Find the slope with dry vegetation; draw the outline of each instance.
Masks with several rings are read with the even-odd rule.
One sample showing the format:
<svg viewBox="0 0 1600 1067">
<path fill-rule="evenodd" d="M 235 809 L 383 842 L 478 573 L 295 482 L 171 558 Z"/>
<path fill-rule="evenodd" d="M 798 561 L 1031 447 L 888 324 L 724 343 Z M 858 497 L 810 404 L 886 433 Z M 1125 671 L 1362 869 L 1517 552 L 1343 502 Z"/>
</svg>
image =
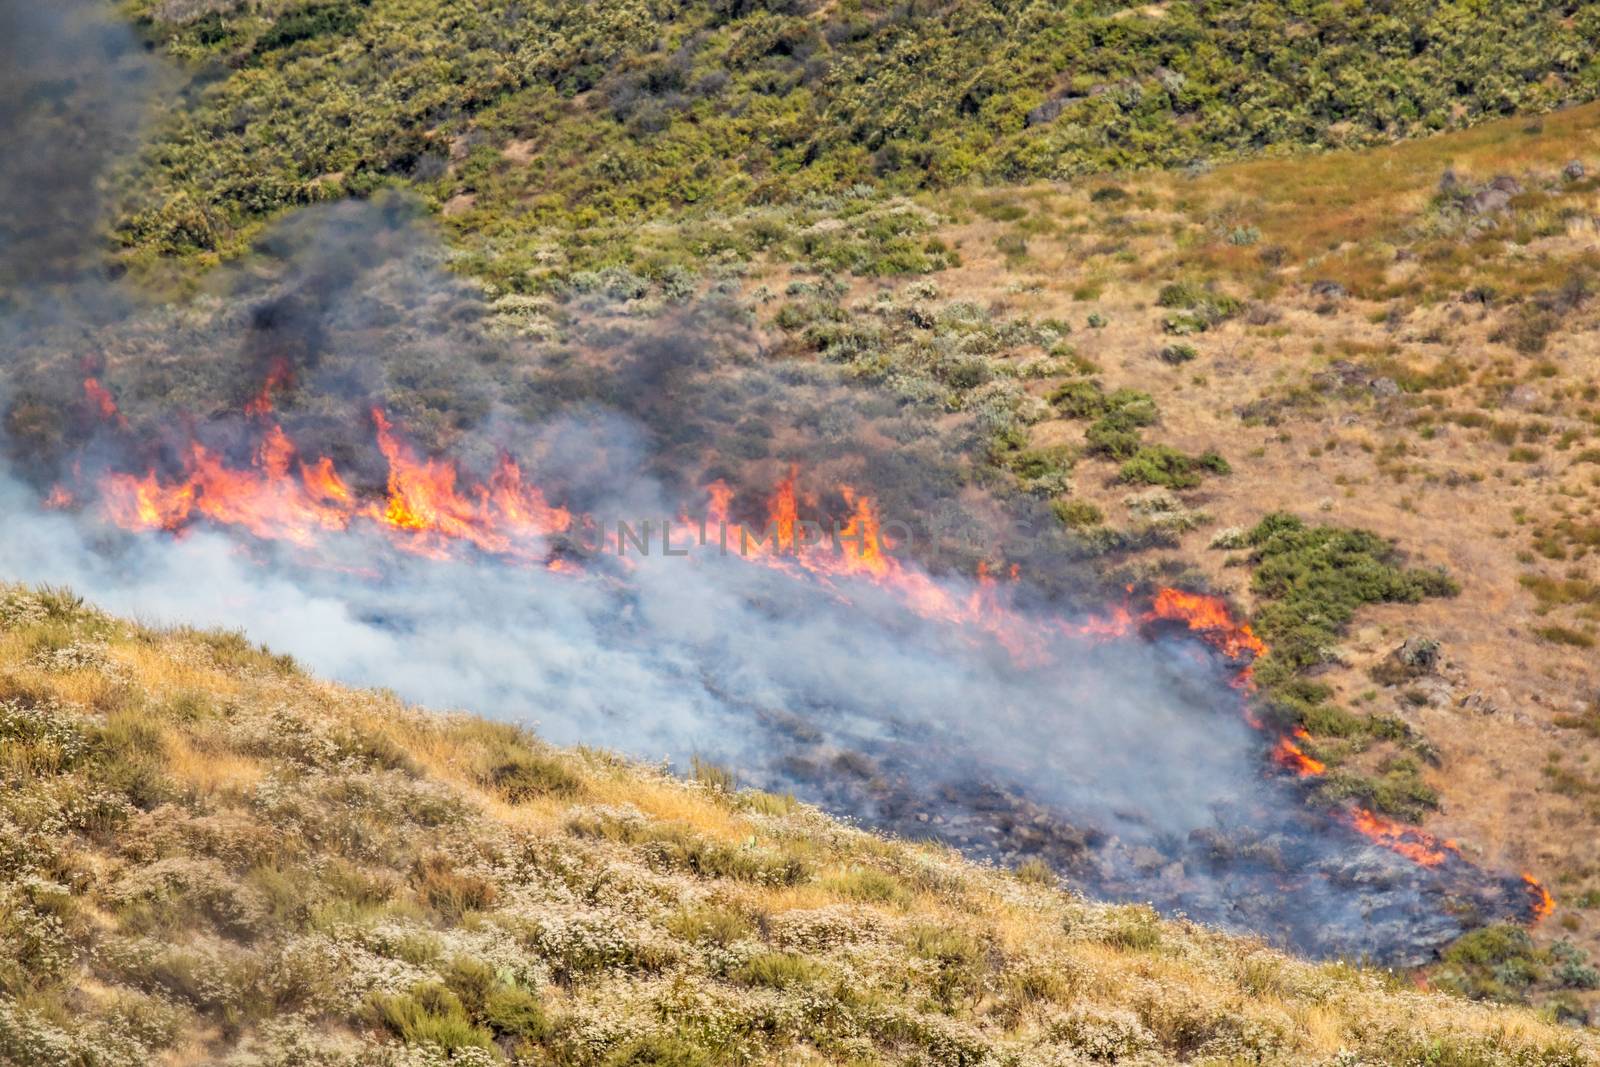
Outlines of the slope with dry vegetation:
<svg viewBox="0 0 1600 1067">
<path fill-rule="evenodd" d="M 234 634 L 141 628 L 100 614 L 65 592 L 8 587 L 0 598 L 0 896 L 0 1060 L 17 1063 L 491 1064 L 917 1063 L 921 1064 L 1238 1063 L 1582 1065 L 1600 1056 L 1600 1042 L 1517 1009 L 1485 1007 L 1342 964 L 1310 964 L 1137 907 L 1091 904 L 1063 891 L 1044 869 L 981 869 L 941 850 L 889 841 L 839 824 L 785 797 L 736 790 L 709 768 L 689 782 L 595 752 L 552 750 L 519 727 L 408 708 L 389 695 L 328 686 Z"/>
</svg>

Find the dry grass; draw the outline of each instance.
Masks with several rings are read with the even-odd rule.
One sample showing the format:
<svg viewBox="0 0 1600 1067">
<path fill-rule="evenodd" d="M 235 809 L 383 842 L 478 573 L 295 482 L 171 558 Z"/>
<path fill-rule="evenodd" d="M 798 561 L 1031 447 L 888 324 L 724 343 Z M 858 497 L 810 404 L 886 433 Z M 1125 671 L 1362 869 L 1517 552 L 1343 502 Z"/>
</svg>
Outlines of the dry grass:
<svg viewBox="0 0 1600 1067">
<path fill-rule="evenodd" d="M 42 624 L 26 591 L 7 590 L 0 672 L 11 698 L 1 843 L 31 835 L 31 851 L 3 850 L 7 933 L 0 958 L 0 1062 L 428 1063 L 513 1061 L 544 1064 L 773 1063 L 1059 1064 L 1111 1059 L 1142 1062 L 1578 1064 L 1600 1053 L 1600 1043 L 1523 1012 L 1397 989 L 1385 975 L 1304 962 L 1136 907 L 1094 905 L 1028 878 L 971 866 L 945 850 L 887 842 L 788 801 L 688 782 L 595 753 L 553 751 L 522 731 L 465 717 L 428 715 L 376 694 L 344 691 L 286 670 L 272 658 L 116 624 L 88 610 Z M 65 649 L 84 642 L 85 665 L 38 671 L 22 658 L 47 624 Z M 512 802 L 494 773 L 510 759 L 551 789 Z M 47 744 L 55 759 L 20 759 Z"/>
</svg>

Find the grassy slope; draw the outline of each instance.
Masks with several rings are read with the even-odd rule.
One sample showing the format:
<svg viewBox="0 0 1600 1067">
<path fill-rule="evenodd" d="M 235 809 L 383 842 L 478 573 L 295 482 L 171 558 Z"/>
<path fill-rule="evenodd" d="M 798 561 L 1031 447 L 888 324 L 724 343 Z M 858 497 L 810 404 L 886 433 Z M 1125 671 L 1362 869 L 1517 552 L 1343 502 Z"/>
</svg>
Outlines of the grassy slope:
<svg viewBox="0 0 1600 1067">
<path fill-rule="evenodd" d="M 711 773 L 689 783 L 595 753 L 554 751 L 514 727 L 407 708 L 387 695 L 328 686 L 233 635 L 144 629 L 99 614 L 66 595 L 7 587 L 0 599 L 0 1061 L 16 1063 L 424 1063 L 442 1062 L 434 1043 L 468 1063 L 646 1064 L 779 1063 L 1063 1064 L 1085 1062 L 1584 1064 L 1600 1056 L 1600 1038 L 1551 1026 L 1524 1010 L 1474 1005 L 1344 966 L 1307 964 L 1134 907 L 1092 905 L 1060 891 L 1044 873 L 982 870 L 945 851 L 882 840 L 773 795 L 728 792 Z"/>
</svg>

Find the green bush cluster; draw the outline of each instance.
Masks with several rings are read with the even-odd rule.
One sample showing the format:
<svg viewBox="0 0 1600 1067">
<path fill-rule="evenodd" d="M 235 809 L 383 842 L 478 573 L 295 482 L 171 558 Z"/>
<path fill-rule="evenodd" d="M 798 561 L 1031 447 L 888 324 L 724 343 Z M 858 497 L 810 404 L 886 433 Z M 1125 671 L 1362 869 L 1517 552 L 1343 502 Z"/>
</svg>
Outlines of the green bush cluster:
<svg viewBox="0 0 1600 1067">
<path fill-rule="evenodd" d="M 1158 422 L 1159 412 L 1151 394 L 1126 387 L 1108 393 L 1094 379 L 1080 378 L 1066 381 L 1051 393 L 1050 402 L 1063 417 L 1092 420 L 1085 431 L 1085 449 L 1089 454 L 1122 461 L 1118 479 L 1126 483 L 1176 489 L 1192 488 L 1200 484 L 1204 474 L 1229 474 L 1232 468 L 1220 454 L 1210 450 L 1199 456 L 1190 456 L 1167 445 L 1145 443 L 1141 430 Z"/>
<path fill-rule="evenodd" d="M 489 965 L 477 959 L 463 958 L 452 963 L 443 980 L 419 983 L 405 993 L 375 995 L 369 1003 L 371 1019 L 408 1045 L 433 1045 L 450 1052 L 464 1048 L 496 1049 L 496 1039 L 517 1043 L 540 1041 L 551 1030 L 537 995 L 501 979 Z"/>
<path fill-rule="evenodd" d="M 1200 484 L 1203 473 L 1224 474 L 1231 473 L 1231 467 L 1220 454 L 1209 450 L 1194 458 L 1167 445 L 1157 444 L 1140 447 L 1122 466 L 1119 473 L 1120 480 L 1128 483 L 1176 489 L 1192 488 Z"/>
<path fill-rule="evenodd" d="M 1167 333 L 1179 336 L 1204 332 L 1237 315 L 1243 310 L 1244 304 L 1237 299 L 1191 282 L 1174 282 L 1164 285 L 1158 292 L 1158 305 L 1164 308 L 1175 309 L 1163 320 L 1163 329 Z M 1172 345 L 1162 351 L 1182 353 L 1186 348 L 1192 358 L 1193 349 L 1186 345 Z M 1183 362 L 1181 357 L 1168 362 Z"/>
<path fill-rule="evenodd" d="M 1512 1002 L 1524 1001 L 1534 987 L 1580 991 L 1600 990 L 1600 971 L 1590 964 L 1585 953 L 1569 941 L 1558 941 L 1548 947 L 1539 947 L 1525 929 L 1501 923 L 1476 929 L 1459 938 L 1441 953 L 1441 965 L 1430 977 L 1440 987 L 1478 999 Z"/>
<path fill-rule="evenodd" d="M 1369 532 L 1330 526 L 1310 526 L 1292 515 L 1274 512 L 1242 537 L 1255 568 L 1251 587 L 1261 602 L 1252 623 L 1271 651 L 1253 669 L 1261 691 L 1262 716 L 1280 728 L 1303 727 L 1312 737 L 1309 748 L 1329 769 L 1318 781 L 1317 796 L 1330 803 L 1354 802 L 1385 815 L 1416 822 L 1439 803 L 1438 793 L 1423 779 L 1423 764 L 1438 761 L 1433 748 L 1398 718 L 1381 714 L 1356 715 L 1332 702 L 1333 690 L 1305 676 L 1305 672 L 1331 660 L 1336 645 L 1360 605 L 1384 602 L 1416 602 L 1426 597 L 1455 595 L 1459 586 L 1441 571 L 1404 567 L 1395 546 Z M 1380 744 L 1389 746 L 1372 770 L 1357 773 L 1342 766 L 1351 757 Z"/>
<path fill-rule="evenodd" d="M 1271 513 L 1246 535 L 1254 564 L 1253 591 L 1266 602 L 1255 616 L 1255 625 L 1272 652 L 1256 671 L 1258 680 L 1270 686 L 1287 682 L 1301 671 L 1327 661 L 1333 647 L 1360 605 L 1385 602 L 1414 603 L 1431 596 L 1454 596 L 1460 587 L 1442 571 L 1404 567 L 1394 546 L 1370 532 L 1330 526 L 1309 526 L 1291 514 Z"/>
</svg>

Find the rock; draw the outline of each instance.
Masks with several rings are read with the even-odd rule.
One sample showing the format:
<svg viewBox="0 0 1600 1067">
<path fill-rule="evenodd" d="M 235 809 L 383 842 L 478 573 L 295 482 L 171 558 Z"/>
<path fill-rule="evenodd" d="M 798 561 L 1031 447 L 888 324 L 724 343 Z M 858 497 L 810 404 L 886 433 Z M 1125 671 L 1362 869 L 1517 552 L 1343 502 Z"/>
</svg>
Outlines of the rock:
<svg viewBox="0 0 1600 1067">
<path fill-rule="evenodd" d="M 1437 669 L 1440 657 L 1440 645 L 1438 641 L 1422 637 L 1410 637 L 1394 652 L 1402 663 L 1418 671 L 1431 673 Z"/>
<path fill-rule="evenodd" d="M 1348 295 L 1347 289 L 1340 283 L 1330 280 L 1319 280 L 1311 284 L 1310 289 L 1311 295 L 1333 300 L 1345 300 Z"/>
<path fill-rule="evenodd" d="M 1387 377 L 1380 377 L 1370 382 L 1370 388 L 1374 395 L 1383 398 L 1388 398 L 1398 396 L 1401 390 L 1397 382 Z"/>
<path fill-rule="evenodd" d="M 1501 175 L 1492 180 L 1487 187 L 1467 198 L 1463 203 L 1463 209 L 1470 215 L 1485 215 L 1497 213 L 1507 209 L 1512 198 L 1523 193 L 1523 188 L 1517 180 L 1509 176 Z"/>
<path fill-rule="evenodd" d="M 1463 203 L 1463 208 L 1468 214 L 1478 216 L 1493 214 L 1503 211 L 1509 206 L 1511 194 L 1502 190 L 1486 189 L 1470 196 Z"/>
<path fill-rule="evenodd" d="M 1311 379 L 1312 388 L 1325 393 L 1340 389 L 1372 386 L 1373 378 L 1364 368 L 1348 360 L 1337 360 L 1329 364 L 1327 370 L 1313 375 Z"/>
<path fill-rule="evenodd" d="M 1372 679 L 1380 684 L 1390 686 L 1403 684 L 1436 673 L 1440 659 L 1440 645 L 1436 640 L 1418 636 L 1408 638 L 1385 658 L 1372 666 L 1368 671 Z"/>
<path fill-rule="evenodd" d="M 1026 112 L 1025 125 L 1029 127 L 1044 125 L 1054 121 L 1065 110 L 1069 100 L 1065 97 L 1056 97 Z"/>
<path fill-rule="evenodd" d="M 1575 159 L 1568 162 L 1562 170 L 1562 177 L 1568 181 L 1577 181 L 1583 179 L 1587 174 L 1585 164 L 1580 160 Z"/>
<path fill-rule="evenodd" d="M 1503 402 L 1508 406 L 1520 409 L 1527 409 L 1536 405 L 1540 399 L 1540 395 L 1537 389 L 1530 385 L 1521 385 L 1511 390 Z"/>
</svg>

